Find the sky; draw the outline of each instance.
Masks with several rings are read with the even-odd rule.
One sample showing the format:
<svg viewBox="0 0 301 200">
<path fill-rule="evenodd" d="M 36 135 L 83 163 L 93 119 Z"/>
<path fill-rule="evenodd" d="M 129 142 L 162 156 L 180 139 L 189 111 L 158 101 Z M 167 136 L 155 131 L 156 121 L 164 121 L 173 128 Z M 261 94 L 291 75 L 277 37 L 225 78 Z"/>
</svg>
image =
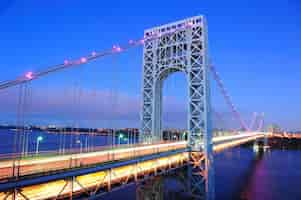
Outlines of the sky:
<svg viewBox="0 0 301 200">
<path fill-rule="evenodd" d="M 157 1 L 107 1 L 91 0 L 87 1 L 61 0 L 44 1 L 34 0 L 2 0 L 0 6 L 0 81 L 9 80 L 28 71 L 33 71 L 60 63 L 65 59 L 77 58 L 89 54 L 93 51 L 111 48 L 115 44 L 122 44 L 131 39 L 141 38 L 145 29 L 197 15 L 204 15 L 208 22 L 210 56 L 218 71 L 235 104 L 246 121 L 250 121 L 253 112 L 264 113 L 266 124 L 275 123 L 286 129 L 293 130 L 301 129 L 299 113 L 301 113 L 301 86 L 300 54 L 301 40 L 301 3 L 297 0 L 271 0 L 261 1 L 257 0 L 247 1 L 234 0 L 222 1 L 177 1 L 173 0 Z M 79 123 L 83 126 L 132 126 L 139 127 L 139 121 L 142 65 L 142 48 L 137 48 L 120 55 L 102 59 L 82 67 L 46 77 L 31 84 L 32 94 L 31 107 L 28 112 L 32 123 Z M 187 89 L 184 74 L 173 74 L 164 84 L 164 118 L 167 127 L 185 126 Z M 15 120 L 16 98 L 17 88 L 12 88 L 7 91 L 0 91 L 0 122 L 11 122 Z M 230 118 L 229 110 L 224 103 L 214 82 L 213 87 L 213 107 L 225 117 Z"/>
</svg>

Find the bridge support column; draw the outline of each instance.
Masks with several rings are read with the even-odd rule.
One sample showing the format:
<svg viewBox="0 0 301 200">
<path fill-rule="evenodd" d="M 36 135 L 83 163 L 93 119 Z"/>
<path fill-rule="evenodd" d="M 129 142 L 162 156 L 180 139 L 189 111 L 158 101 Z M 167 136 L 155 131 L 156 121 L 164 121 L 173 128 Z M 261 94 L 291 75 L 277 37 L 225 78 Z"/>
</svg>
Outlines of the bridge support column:
<svg viewBox="0 0 301 200">
<path fill-rule="evenodd" d="M 17 189 L 13 189 L 15 190 L 12 192 L 12 200 L 17 200 L 17 197 L 18 193 Z"/>
<path fill-rule="evenodd" d="M 265 133 L 264 142 L 264 151 L 268 150 L 270 148 L 268 142 L 268 135 L 269 134 Z"/>
<path fill-rule="evenodd" d="M 158 141 L 162 140 L 162 86 L 165 79 L 174 72 L 182 72 L 187 76 L 188 94 L 188 147 L 191 152 L 192 167 L 189 171 L 191 179 L 191 190 L 199 195 L 206 193 L 206 199 L 214 199 L 214 180 L 211 124 L 210 86 L 209 75 L 208 47 L 207 28 L 206 19 L 202 16 L 198 16 L 186 19 L 158 27 L 152 28 L 145 31 L 144 35 L 145 39 L 144 43 L 143 64 L 142 112 L 141 119 L 142 124 L 140 137 L 142 142 Z"/>
<path fill-rule="evenodd" d="M 204 153 L 198 152 L 191 152 L 190 155 L 191 164 L 188 167 L 188 190 L 192 196 L 193 197 L 197 199 L 215 200 L 215 189 L 214 172 L 213 159 L 211 158 L 206 157 Z"/>
<path fill-rule="evenodd" d="M 70 183 L 70 188 L 69 199 L 72 200 L 73 198 L 74 185 L 74 181 L 75 177 L 72 176 L 69 181 Z"/>
<path fill-rule="evenodd" d="M 209 200 L 214 200 L 215 198 L 214 168 L 213 155 L 212 129 L 211 114 L 211 102 L 209 70 L 208 55 L 207 51 L 208 47 L 207 30 L 207 25 L 204 19 L 202 31 L 203 39 L 202 47 L 203 45 L 203 56 L 201 61 L 197 62 L 191 60 L 191 64 L 193 72 L 198 69 L 202 71 L 201 75 L 196 78 L 194 74 L 191 74 L 194 80 L 190 82 L 194 84 L 201 83 L 201 88 L 198 93 L 201 94 L 201 100 L 195 102 L 195 98 L 191 98 L 190 102 L 191 101 L 189 109 L 191 110 L 196 105 L 200 105 L 199 112 L 193 111 L 190 117 L 194 120 L 189 121 L 194 123 L 194 127 L 189 124 L 189 129 L 190 133 L 188 145 L 189 144 L 191 165 L 188 171 L 190 179 L 190 184 L 192 195 L 199 199 L 203 198 Z M 195 52 L 191 51 L 191 57 L 195 56 Z M 191 91 L 195 90 L 193 86 Z"/>
<path fill-rule="evenodd" d="M 266 151 L 269 149 L 268 140 L 268 136 L 266 133 L 265 136 L 263 138 L 257 139 L 254 141 L 253 148 L 254 151 L 257 152 L 261 150 Z"/>
</svg>

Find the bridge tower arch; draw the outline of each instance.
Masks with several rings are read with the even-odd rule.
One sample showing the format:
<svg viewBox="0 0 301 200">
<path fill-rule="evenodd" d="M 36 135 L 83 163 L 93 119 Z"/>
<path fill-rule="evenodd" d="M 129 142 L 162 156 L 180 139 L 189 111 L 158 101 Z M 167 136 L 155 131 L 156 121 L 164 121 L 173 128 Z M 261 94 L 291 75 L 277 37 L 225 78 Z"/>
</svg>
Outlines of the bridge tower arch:
<svg viewBox="0 0 301 200">
<path fill-rule="evenodd" d="M 194 17 L 157 27 L 145 30 L 144 35 L 143 68 L 142 107 L 141 121 L 142 123 L 140 138 L 140 142 L 152 142 L 162 140 L 162 89 L 164 80 L 171 74 L 178 71 L 182 72 L 186 74 L 188 90 L 188 147 L 193 155 L 197 152 L 203 152 L 206 158 L 204 169 L 200 161 L 199 166 L 199 170 L 206 169 L 206 173 L 199 172 L 205 175 L 206 191 L 210 199 L 210 193 L 214 194 L 213 187 L 211 187 L 213 183 L 213 170 L 210 169 L 213 162 L 212 145 L 211 120 L 210 111 L 210 94 L 209 73 L 208 56 L 207 25 L 204 16 L 196 16 Z M 200 183 L 202 180 L 193 180 L 192 182 Z M 190 186 L 201 190 L 198 185 L 194 186 Z M 191 176 L 196 173 L 191 171 Z M 194 179 L 198 177 L 190 177 Z"/>
</svg>

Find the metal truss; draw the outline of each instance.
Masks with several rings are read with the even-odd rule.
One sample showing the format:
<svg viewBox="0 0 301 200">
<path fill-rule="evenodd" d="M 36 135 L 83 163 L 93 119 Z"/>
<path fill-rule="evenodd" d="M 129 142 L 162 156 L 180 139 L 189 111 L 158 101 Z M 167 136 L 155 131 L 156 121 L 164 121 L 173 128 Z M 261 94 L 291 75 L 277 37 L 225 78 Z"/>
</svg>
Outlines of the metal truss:
<svg viewBox="0 0 301 200">
<path fill-rule="evenodd" d="M 178 199 L 181 197 L 173 195 L 180 192 L 184 196 L 192 198 L 190 199 L 195 199 L 206 198 L 205 193 L 207 189 L 203 188 L 203 191 L 199 191 L 199 188 L 195 185 L 203 185 L 207 179 L 207 175 L 205 167 L 205 158 L 203 154 L 198 152 L 199 153 L 193 153 L 190 164 L 181 168 L 177 170 L 169 171 L 162 176 L 156 176 L 144 182 L 140 183 L 137 187 L 136 194 L 137 200 L 163 200 L 164 198 L 171 199 Z M 178 183 L 177 189 L 175 194 L 173 190 L 171 192 L 166 185 L 166 180 L 171 180 Z M 191 187 L 191 183 L 186 170 L 193 170 L 192 172 L 199 175 L 198 176 L 194 176 L 192 180 L 195 184 Z"/>
<path fill-rule="evenodd" d="M 208 184 L 205 183 L 208 182 L 208 172 L 206 164 L 207 160 L 205 157 L 204 153 L 198 152 L 191 152 L 190 155 L 190 161 L 191 163 L 188 168 L 188 179 L 189 183 L 187 184 L 190 184 L 188 188 L 190 193 L 197 199 L 206 199 L 207 191 L 209 191 Z M 199 187 L 202 186 L 204 187 Z"/>
<path fill-rule="evenodd" d="M 84 175 L 72 176 L 62 179 L 46 183 L 19 188 L 2 193 L 0 191 L 0 195 L 5 200 L 17 199 L 20 200 L 43 199 L 97 199 L 109 192 L 115 191 L 132 184 L 137 184 L 158 176 L 180 168 L 188 164 L 188 160 L 187 151 L 181 154 L 168 156 L 165 158 L 158 158 L 150 160 L 142 160 L 138 161 L 134 164 L 115 168 L 111 168 L 106 170 Z"/>
<path fill-rule="evenodd" d="M 214 199 L 213 172 L 213 160 L 212 143 L 210 101 L 209 68 L 208 60 L 207 25 L 204 16 L 197 16 L 191 18 L 146 30 L 144 34 L 145 40 L 143 56 L 143 85 L 142 92 L 143 98 L 141 119 L 142 123 L 141 132 L 141 141 L 146 142 L 162 140 L 162 89 L 164 81 L 169 75 L 175 72 L 182 72 L 186 74 L 188 86 L 188 129 L 189 137 L 188 146 L 191 152 L 203 152 L 205 157 L 204 169 L 199 162 L 199 170 L 206 170 L 206 178 L 203 186 L 200 181 L 195 181 L 201 173 L 196 174 L 192 171 L 189 177 L 191 178 L 192 189 L 197 188 L 200 192 L 204 187 L 207 194 L 207 199 Z"/>
<path fill-rule="evenodd" d="M 258 138 L 255 139 L 253 145 L 253 149 L 254 151 L 258 151 L 262 149 L 262 150 L 267 151 L 268 151 L 270 147 L 269 146 L 269 141 L 268 143 L 269 137 L 267 133 L 266 134 L 265 132 L 264 137 Z"/>
</svg>

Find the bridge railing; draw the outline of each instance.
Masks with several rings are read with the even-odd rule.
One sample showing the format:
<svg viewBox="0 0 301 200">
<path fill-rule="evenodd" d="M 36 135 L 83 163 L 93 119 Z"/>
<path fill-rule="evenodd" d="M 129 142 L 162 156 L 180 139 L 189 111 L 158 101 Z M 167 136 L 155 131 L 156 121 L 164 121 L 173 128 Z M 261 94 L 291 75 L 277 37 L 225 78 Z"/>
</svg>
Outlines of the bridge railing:
<svg viewBox="0 0 301 200">
<path fill-rule="evenodd" d="M 121 145 L 116 148 L 114 147 L 103 147 L 95 148 L 95 151 L 89 152 L 83 153 L 85 152 L 79 153 L 78 151 L 68 154 L 61 155 L 57 154 L 51 154 L 51 152 L 45 152 L 42 154 L 35 155 L 30 153 L 31 156 L 15 158 L 13 159 L 7 159 L 0 161 L 0 180 L 5 181 L 16 178 L 21 178 L 26 176 L 51 173 L 55 171 L 59 171 L 76 168 L 82 168 L 98 164 L 102 164 L 115 161 L 126 160 L 135 158 L 147 155 L 157 154 L 163 152 L 176 150 L 182 148 L 186 148 L 186 143 L 184 142 L 173 143 L 167 142 L 158 142 L 160 143 L 148 144 L 126 145 Z"/>
</svg>

